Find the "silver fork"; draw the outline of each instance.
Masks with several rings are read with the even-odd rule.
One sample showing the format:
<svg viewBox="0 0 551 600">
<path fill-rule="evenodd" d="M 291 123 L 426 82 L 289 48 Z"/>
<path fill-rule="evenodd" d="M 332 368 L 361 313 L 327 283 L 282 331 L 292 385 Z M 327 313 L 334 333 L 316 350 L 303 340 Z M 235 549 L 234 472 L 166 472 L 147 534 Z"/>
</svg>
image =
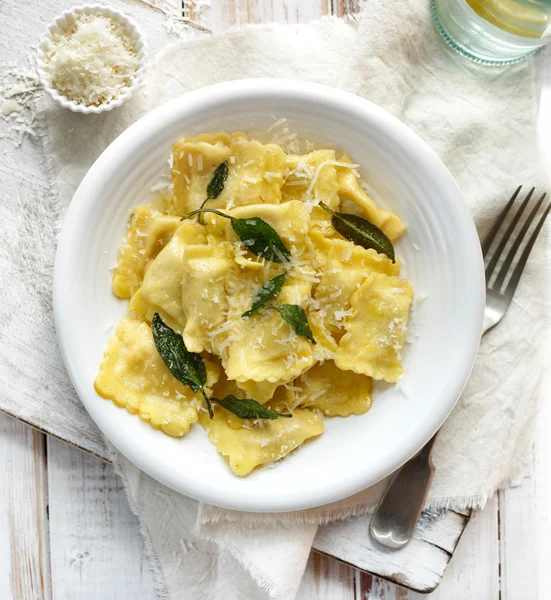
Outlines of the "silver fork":
<svg viewBox="0 0 551 600">
<path fill-rule="evenodd" d="M 486 266 L 485 270 L 486 284 L 486 302 L 482 336 L 502 319 L 510 304 L 533 246 L 551 209 L 551 204 L 544 210 L 518 260 L 514 264 L 514 259 L 524 239 L 542 206 L 546 193 L 542 194 L 532 209 L 519 232 L 515 235 L 515 230 L 527 208 L 535 189 L 531 189 L 510 222 L 494 252 L 490 253 L 493 244 L 521 190 L 521 185 L 516 190 L 482 242 L 482 250 Z M 374 513 L 370 527 L 371 534 L 376 541 L 389 548 L 400 549 L 408 543 L 413 535 L 428 494 L 435 471 L 431 457 L 432 448 L 438 434 L 437 431 L 418 454 L 403 465 L 392 480 L 383 495 Z M 507 243 L 511 243 L 510 248 L 505 255 Z M 503 287 L 509 273 L 510 277 L 505 287 Z"/>
</svg>

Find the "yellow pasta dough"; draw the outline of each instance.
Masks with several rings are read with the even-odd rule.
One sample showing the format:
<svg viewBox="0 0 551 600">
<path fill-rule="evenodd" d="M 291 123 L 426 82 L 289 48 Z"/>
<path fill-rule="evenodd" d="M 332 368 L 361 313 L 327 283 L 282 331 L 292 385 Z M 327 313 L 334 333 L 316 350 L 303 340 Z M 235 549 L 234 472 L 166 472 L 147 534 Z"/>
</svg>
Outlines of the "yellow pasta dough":
<svg viewBox="0 0 551 600">
<path fill-rule="evenodd" d="M 358 415 L 366 413 L 370 409 L 372 402 L 371 396 L 372 384 L 371 378 L 353 372 L 340 370 L 331 359 L 317 364 L 295 381 L 301 406 L 319 409 L 325 416 L 335 416 L 346 417 L 354 414 Z"/>
</svg>

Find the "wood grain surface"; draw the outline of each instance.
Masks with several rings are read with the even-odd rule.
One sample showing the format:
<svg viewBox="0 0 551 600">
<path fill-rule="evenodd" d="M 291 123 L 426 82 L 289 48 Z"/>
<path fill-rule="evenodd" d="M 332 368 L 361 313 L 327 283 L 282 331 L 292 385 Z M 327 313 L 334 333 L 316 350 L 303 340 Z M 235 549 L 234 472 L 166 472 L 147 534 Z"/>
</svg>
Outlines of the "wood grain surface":
<svg viewBox="0 0 551 600">
<path fill-rule="evenodd" d="M 8 417 L 0 414 L 0 600 L 109 600 L 114 599 L 155 600 L 154 586 L 138 527 L 110 465 Z M 474 515 L 458 541 L 468 515 L 447 511 L 425 516 L 418 539 L 408 550 L 414 559 L 430 545 L 444 567 L 459 540 L 457 549 L 440 586 L 429 597 L 436 600 L 534 600 L 546 598 L 551 582 L 548 558 L 551 554 L 551 487 L 549 475 L 551 464 L 551 408 L 547 402 L 538 421 L 539 429 L 535 451 L 535 479 L 525 481 L 521 487 L 499 493 L 483 511 Z M 359 0 L 212 0 L 209 8 L 203 0 L 186 3 L 186 15 L 217 32 L 242 23 L 287 22 L 306 22 L 327 14 L 343 16 L 359 9 Z M 299 600 L 420 600 L 423 596 L 357 570 L 322 554 L 312 554 L 298 596 Z M 50 19 L 73 3 L 65 0 L 45 0 L 37 4 L 26 0 L 4 0 L 0 5 L 0 62 L 22 64 L 30 47 Z M 0 183 L 3 195 L 0 211 L 23 211 L 32 199 L 44 199 L 47 192 L 40 149 L 32 142 L 15 151 L 7 140 L 0 139 Z M 51 357 L 57 350 L 50 331 L 45 328 L 30 360 L 15 351 L 0 358 L 14 364 L 14 379 L 1 388 L 2 404 L 24 421 L 26 408 L 40 402 L 40 389 L 50 381 Z M 370 554 L 367 521 L 332 534 L 331 525 L 320 529 L 315 546 L 327 554 L 355 552 L 355 562 Z M 69 440 L 78 422 L 89 452 L 104 456 L 103 444 L 95 426 L 84 415 L 82 406 L 76 402 L 66 421 L 55 433 Z M 551 69 L 542 56 L 542 127 L 551 127 Z M 36 393 L 25 399 L 18 394 L 16 365 L 33 364 Z M 391 556 L 378 566 L 387 577 L 395 579 Z M 26 49 L 11 42 L 25 36 L 30 37 Z M 160 5 L 177 8 L 179 0 L 156 1 Z M 28 318 L 33 318 L 32 304 L 37 298 L 27 299 Z M 15 268 L 0 257 L 0 268 Z M 25 252 L 16 268 L 25 268 Z M 45 253 L 53 253 L 53 247 L 39 249 Z M 432 572 L 433 581 L 438 581 L 437 571 Z M 47 423 L 37 424 L 51 432 Z M 58 393 L 70 393 L 70 389 L 60 389 Z"/>
</svg>

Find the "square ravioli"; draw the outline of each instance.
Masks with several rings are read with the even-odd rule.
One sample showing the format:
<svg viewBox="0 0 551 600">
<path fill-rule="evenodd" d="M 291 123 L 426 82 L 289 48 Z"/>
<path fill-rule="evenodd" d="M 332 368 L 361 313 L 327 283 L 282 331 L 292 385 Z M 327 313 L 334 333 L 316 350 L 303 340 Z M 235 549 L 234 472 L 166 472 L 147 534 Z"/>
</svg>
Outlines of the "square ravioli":
<svg viewBox="0 0 551 600">
<path fill-rule="evenodd" d="M 349 370 L 372 377 L 375 379 L 395 383 L 403 372 L 400 354 L 405 341 L 409 312 L 413 297 L 413 290 L 409 282 L 394 276 L 379 274 L 364 282 L 351 298 L 351 315 L 345 319 L 345 331 L 334 357 L 335 363 L 341 370 Z"/>
<path fill-rule="evenodd" d="M 193 423 L 197 422 L 199 409 L 202 405 L 202 397 L 173 377 L 156 350 L 151 329 L 147 324 L 136 319 L 125 317 L 118 324 L 115 336 L 110 340 L 94 384 L 96 391 L 102 396 L 111 400 L 131 413 L 137 414 L 146 422 L 172 436 L 180 437 L 186 434 Z M 207 361 L 207 386 L 212 387 L 218 379 L 219 370 L 213 362 Z"/>
</svg>

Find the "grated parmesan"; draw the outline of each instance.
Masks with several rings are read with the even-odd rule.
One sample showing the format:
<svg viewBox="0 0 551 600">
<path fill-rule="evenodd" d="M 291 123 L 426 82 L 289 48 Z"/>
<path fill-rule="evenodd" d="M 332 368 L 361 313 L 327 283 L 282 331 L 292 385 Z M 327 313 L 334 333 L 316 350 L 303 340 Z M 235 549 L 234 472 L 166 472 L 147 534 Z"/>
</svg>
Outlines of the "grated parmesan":
<svg viewBox="0 0 551 600">
<path fill-rule="evenodd" d="M 55 32 L 47 44 L 45 54 L 45 71 L 51 85 L 61 94 L 78 104 L 97 106 L 111 102 L 132 85 L 139 63 L 139 57 L 130 37 L 121 25 L 106 16 L 81 14 L 76 17 L 71 27 L 65 31 Z"/>
<path fill-rule="evenodd" d="M 274 121 L 274 122 L 267 130 L 268 133 L 272 131 L 274 129 L 282 125 L 287 122 L 287 119 L 283 117 Z M 276 117 L 271 116 L 274 118 Z"/>
<path fill-rule="evenodd" d="M 359 164 L 347 163 L 339 161 L 328 160 L 319 164 L 315 171 L 315 172 L 309 187 L 306 192 L 309 197 L 313 190 L 319 176 L 322 168 L 327 165 L 338 166 L 338 167 L 347 168 L 354 172 L 360 165 Z"/>
</svg>

